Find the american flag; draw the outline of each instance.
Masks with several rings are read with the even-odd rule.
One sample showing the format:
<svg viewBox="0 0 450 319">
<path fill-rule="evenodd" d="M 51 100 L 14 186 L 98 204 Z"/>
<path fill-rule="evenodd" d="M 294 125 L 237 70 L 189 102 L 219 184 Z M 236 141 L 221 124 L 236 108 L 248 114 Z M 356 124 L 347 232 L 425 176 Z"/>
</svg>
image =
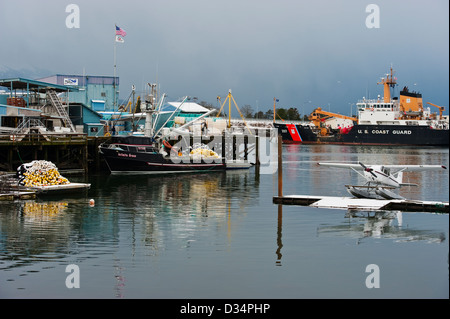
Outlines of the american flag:
<svg viewBox="0 0 450 319">
<path fill-rule="evenodd" d="M 127 33 L 122 29 L 116 25 L 116 35 L 121 35 L 119 36 L 125 37 Z"/>
</svg>

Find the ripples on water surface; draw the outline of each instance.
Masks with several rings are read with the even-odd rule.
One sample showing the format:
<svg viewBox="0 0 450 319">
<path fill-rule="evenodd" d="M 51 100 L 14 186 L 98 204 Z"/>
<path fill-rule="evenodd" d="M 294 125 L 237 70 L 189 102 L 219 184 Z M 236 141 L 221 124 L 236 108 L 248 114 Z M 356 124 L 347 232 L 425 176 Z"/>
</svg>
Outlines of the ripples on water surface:
<svg viewBox="0 0 450 319">
<path fill-rule="evenodd" d="M 394 212 L 383 218 L 378 214 L 363 212 L 350 218 L 345 211 L 293 206 L 272 205 L 272 197 L 277 194 L 277 175 L 258 174 L 253 167 L 248 171 L 183 175 L 153 176 L 114 176 L 103 174 L 85 177 L 93 185 L 86 197 L 51 198 L 26 201 L 0 202 L 0 298 L 448 298 L 448 214 Z M 367 164 L 448 164 L 448 149 L 430 148 L 410 148 L 284 145 L 283 150 L 283 194 L 300 194 L 348 196 L 343 185 L 361 183 L 358 177 L 348 171 L 317 167 L 317 161 L 360 161 Z M 448 171 L 405 173 L 405 182 L 420 183 L 420 187 L 402 189 L 402 196 L 415 199 L 448 201 Z M 67 289 L 66 284 L 66 265 L 77 264 L 80 270 L 80 288 Z M 368 264 L 377 264 L 380 270 L 380 288 L 368 289 L 365 284 Z M 89 207 L 89 198 L 95 199 L 95 207 Z"/>
</svg>

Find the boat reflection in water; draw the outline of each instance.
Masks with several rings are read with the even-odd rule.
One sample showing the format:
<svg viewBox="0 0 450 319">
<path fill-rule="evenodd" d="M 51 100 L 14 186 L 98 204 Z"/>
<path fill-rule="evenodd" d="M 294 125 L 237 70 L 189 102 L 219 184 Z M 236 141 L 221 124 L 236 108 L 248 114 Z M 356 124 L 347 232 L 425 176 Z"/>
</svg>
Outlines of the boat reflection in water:
<svg viewBox="0 0 450 319">
<path fill-rule="evenodd" d="M 441 232 L 431 232 L 427 230 L 411 229 L 403 225 L 403 214 L 409 214 L 398 211 L 360 211 L 350 210 L 345 214 L 345 218 L 349 218 L 349 222 L 344 224 L 320 227 L 318 230 L 319 235 L 329 234 L 345 236 L 351 238 L 357 238 L 357 244 L 360 244 L 362 239 L 369 237 L 389 239 L 393 239 L 397 242 L 424 241 L 431 243 L 440 243 L 445 241 L 445 234 Z"/>
<path fill-rule="evenodd" d="M 66 202 L 43 202 L 31 201 L 27 201 L 22 203 L 22 210 L 24 220 L 29 223 L 37 222 L 39 223 L 50 222 L 59 216 L 63 212 L 67 209 L 68 203 Z"/>
<path fill-rule="evenodd" d="M 446 236 L 444 232 L 425 230 L 427 229 L 413 229 L 403 226 L 403 211 L 366 211 L 350 209 L 345 213 L 344 218 L 348 218 L 348 222 L 333 225 L 319 226 L 316 233 L 318 237 L 329 236 L 333 238 L 338 237 L 352 238 L 356 240 L 356 245 L 361 244 L 365 238 L 376 238 L 393 240 L 397 243 L 401 243 L 419 241 L 424 241 L 428 243 L 442 243 L 446 240 Z M 278 211 L 276 244 L 277 248 L 275 253 L 277 257 L 276 262 L 276 266 L 281 266 L 282 253 L 283 243 L 282 239 L 283 231 L 283 205 L 279 204 L 276 211 Z M 290 206 L 290 208 L 297 207 L 300 209 L 306 209 L 302 206 Z"/>
<path fill-rule="evenodd" d="M 98 211 L 109 216 L 110 225 L 108 227 L 111 238 L 119 238 L 119 232 L 129 232 L 133 238 L 133 248 L 140 241 L 145 243 L 145 255 L 159 255 L 164 251 L 173 248 L 187 247 L 200 236 L 208 235 L 217 240 L 224 234 L 229 241 L 234 227 L 239 227 L 239 221 L 258 200 L 259 196 L 259 176 L 251 170 L 239 170 L 210 172 L 206 173 L 186 174 L 150 175 L 116 175 L 96 176 L 90 196 L 96 199 L 96 205 L 90 211 Z M 135 230 L 135 225 L 140 225 L 139 232 Z M 102 224 L 107 221 L 103 219 Z"/>
</svg>

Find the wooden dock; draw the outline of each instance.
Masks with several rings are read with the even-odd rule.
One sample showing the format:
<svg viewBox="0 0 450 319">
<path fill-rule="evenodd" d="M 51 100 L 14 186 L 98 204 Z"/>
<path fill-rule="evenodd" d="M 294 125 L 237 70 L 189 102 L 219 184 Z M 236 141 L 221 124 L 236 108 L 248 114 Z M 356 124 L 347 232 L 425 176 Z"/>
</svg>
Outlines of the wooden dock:
<svg viewBox="0 0 450 319">
<path fill-rule="evenodd" d="M 16 186 L 18 191 L 26 192 L 27 191 L 36 193 L 38 195 L 50 195 L 67 194 L 67 193 L 71 194 L 87 192 L 90 188 L 91 184 L 85 183 L 70 183 L 68 184 L 59 185 L 43 186 L 26 187 L 24 186 Z"/>
<path fill-rule="evenodd" d="M 9 191 L 11 192 L 0 193 L 0 201 L 13 200 L 19 199 L 22 200 L 35 199 L 36 197 L 36 193 L 31 191 Z"/>
<path fill-rule="evenodd" d="M 273 204 L 290 205 L 296 205 L 320 208 L 356 210 L 378 211 L 381 210 L 395 210 L 421 212 L 449 213 L 449 202 L 425 201 L 403 199 L 387 200 L 370 199 L 346 197 L 320 196 L 301 195 L 286 195 L 282 196 L 277 196 L 273 197 Z"/>
</svg>

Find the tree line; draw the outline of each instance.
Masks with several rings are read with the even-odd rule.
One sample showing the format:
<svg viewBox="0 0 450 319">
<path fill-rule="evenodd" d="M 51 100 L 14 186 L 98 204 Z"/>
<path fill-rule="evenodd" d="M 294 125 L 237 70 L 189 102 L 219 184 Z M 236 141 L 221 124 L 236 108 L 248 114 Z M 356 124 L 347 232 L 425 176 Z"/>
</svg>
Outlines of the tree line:
<svg viewBox="0 0 450 319">
<path fill-rule="evenodd" d="M 292 107 L 290 108 L 276 108 L 276 120 L 303 120 L 307 121 L 308 117 L 306 114 L 302 116 L 299 112 L 297 108 Z M 253 107 L 247 104 L 239 108 L 243 117 L 249 119 L 268 119 L 273 120 L 273 109 L 269 109 L 268 111 L 264 112 L 262 111 L 254 112 Z M 206 101 L 202 101 L 198 103 L 204 107 L 211 108 L 217 108 L 210 103 L 204 102 Z"/>
</svg>

